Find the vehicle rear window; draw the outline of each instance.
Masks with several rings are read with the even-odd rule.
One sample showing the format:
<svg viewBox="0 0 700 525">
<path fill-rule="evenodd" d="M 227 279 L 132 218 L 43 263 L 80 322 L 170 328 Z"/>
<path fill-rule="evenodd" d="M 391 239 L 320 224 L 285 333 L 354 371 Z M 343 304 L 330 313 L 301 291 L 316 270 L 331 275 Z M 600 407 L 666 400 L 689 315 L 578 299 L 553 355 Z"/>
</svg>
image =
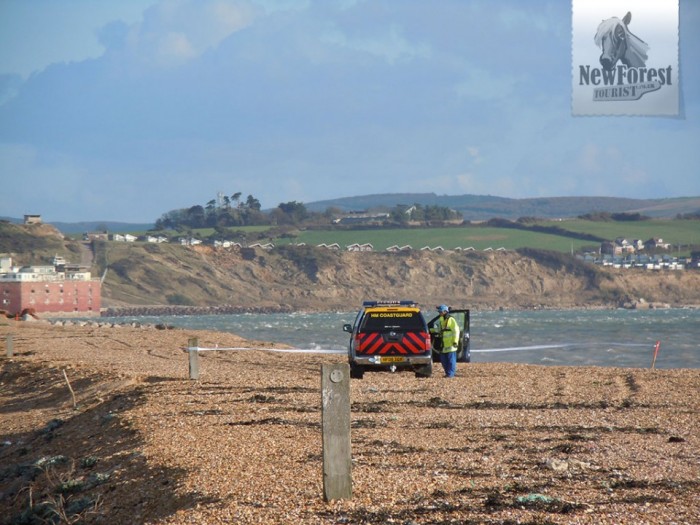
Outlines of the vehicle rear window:
<svg viewBox="0 0 700 525">
<path fill-rule="evenodd" d="M 425 320 L 420 312 L 413 312 L 400 311 L 396 312 L 368 312 L 364 317 L 360 332 L 379 332 L 395 330 L 410 331 L 425 331 Z"/>
</svg>

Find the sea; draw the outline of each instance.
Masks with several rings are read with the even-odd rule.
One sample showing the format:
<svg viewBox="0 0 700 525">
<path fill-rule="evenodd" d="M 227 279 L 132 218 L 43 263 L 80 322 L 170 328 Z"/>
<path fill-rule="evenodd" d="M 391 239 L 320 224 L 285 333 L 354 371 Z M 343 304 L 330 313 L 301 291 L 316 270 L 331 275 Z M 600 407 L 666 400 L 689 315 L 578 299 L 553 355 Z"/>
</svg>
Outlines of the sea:
<svg viewBox="0 0 700 525">
<path fill-rule="evenodd" d="M 473 362 L 501 362 L 549 365 L 587 366 L 675 369 L 680 368 L 700 368 L 700 308 L 635 310 L 619 309 L 472 311 L 470 337 Z M 247 339 L 276 342 L 310 352 L 343 352 L 347 350 L 350 335 L 342 330 L 343 324 L 353 324 L 356 312 L 299 313 L 290 313 L 160 316 L 148 316 L 101 318 L 99 322 L 161 324 L 180 328 L 213 330 L 234 333 Z"/>
</svg>

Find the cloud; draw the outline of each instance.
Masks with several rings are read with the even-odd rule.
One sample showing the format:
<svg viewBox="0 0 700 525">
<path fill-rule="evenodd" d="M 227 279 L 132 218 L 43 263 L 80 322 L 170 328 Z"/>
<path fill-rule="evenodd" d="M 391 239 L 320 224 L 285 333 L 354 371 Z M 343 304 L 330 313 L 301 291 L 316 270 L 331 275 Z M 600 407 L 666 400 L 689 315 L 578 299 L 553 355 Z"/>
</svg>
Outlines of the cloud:
<svg viewBox="0 0 700 525">
<path fill-rule="evenodd" d="M 395 24 L 391 24 L 388 28 L 384 29 L 382 33 L 363 37 L 353 37 L 336 30 L 323 37 L 327 42 L 372 54 L 385 60 L 390 64 L 394 64 L 400 61 L 409 61 L 415 58 L 429 59 L 431 55 L 430 45 L 423 42 L 411 42 L 405 37 L 401 28 Z"/>
<path fill-rule="evenodd" d="M 474 146 L 467 147 L 467 151 L 469 155 L 475 164 L 477 164 L 481 163 L 483 159 L 482 160 L 481 154 L 479 148 Z"/>
<path fill-rule="evenodd" d="M 602 166 L 600 156 L 600 150 L 597 145 L 588 142 L 584 147 L 580 153 L 578 163 L 583 172 L 589 174 L 595 174 L 600 173 Z"/>
<path fill-rule="evenodd" d="M 627 194 L 633 189 L 656 184 L 655 180 L 650 174 L 648 169 L 640 163 L 636 162 L 634 158 L 626 156 L 618 147 L 614 146 L 601 147 L 590 142 L 584 147 L 579 160 L 579 167 L 583 177 L 592 177 L 601 184 L 605 184 L 609 188 L 614 188 Z"/>
<path fill-rule="evenodd" d="M 22 83 L 22 79 L 20 75 L 0 74 L 0 107 L 5 102 L 17 95 Z"/>
<path fill-rule="evenodd" d="M 453 178 L 454 182 L 459 191 L 464 193 L 477 194 L 481 193 L 486 189 L 483 184 L 480 177 L 471 173 L 460 173 Z M 449 183 L 451 179 L 447 178 L 445 182 Z"/>
<path fill-rule="evenodd" d="M 131 25 L 126 31 L 123 24 L 109 24 L 100 31 L 101 41 L 108 48 L 107 52 L 119 51 L 128 53 L 132 58 L 150 66 L 167 67 L 179 66 L 200 56 L 205 52 L 216 47 L 230 35 L 250 25 L 259 11 L 251 3 L 232 0 L 164 0 L 145 10 L 142 22 Z"/>
<path fill-rule="evenodd" d="M 26 200 L 26 196 L 22 195 L 24 210 L 19 216 L 25 213 L 41 213 L 48 203 L 55 207 L 66 209 L 75 208 L 84 202 L 85 192 L 89 187 L 89 175 L 81 166 L 65 155 L 53 153 L 43 153 L 30 145 L 0 144 L 0 158 L 3 173 L 12 174 L 12 179 L 26 187 L 32 199 Z M 0 210 L 15 210 L 17 194 L 13 191 L 2 191 L 0 195 Z M 96 213 L 101 205 L 91 200 L 91 205 L 97 205 L 92 211 Z"/>
<path fill-rule="evenodd" d="M 503 75 L 473 67 L 468 69 L 467 76 L 455 85 L 455 91 L 459 96 L 467 99 L 496 100 L 503 100 L 508 98 L 514 91 L 518 83 L 518 79 L 513 77 L 511 73 L 507 73 Z"/>
<path fill-rule="evenodd" d="M 80 60 L 53 64 L 22 82 L 0 77 L 0 164 L 1 168 L 44 188 L 65 180 L 72 187 L 44 193 L 43 214 L 84 214 L 86 218 L 117 219 L 123 212 L 136 221 L 153 220 L 165 211 L 211 200 L 217 192 L 253 194 L 267 207 L 292 200 L 303 202 L 369 193 L 434 191 L 441 194 L 478 193 L 515 197 L 593 194 L 651 196 L 700 193 L 700 181 L 695 173 L 700 104 L 689 87 L 699 83 L 700 36 L 681 27 L 687 119 L 571 118 L 570 3 L 541 0 L 532 5 L 512 0 L 462 2 L 447 0 L 437 8 L 429 2 L 359 1 L 308 1 L 270 2 L 169 0 L 151 4 L 138 19 L 116 17 L 97 26 L 105 53 Z M 16 184 L 1 204 L 20 216 L 37 201 L 33 188 Z M 684 2 L 683 25 L 697 20 L 700 9 Z"/>
</svg>

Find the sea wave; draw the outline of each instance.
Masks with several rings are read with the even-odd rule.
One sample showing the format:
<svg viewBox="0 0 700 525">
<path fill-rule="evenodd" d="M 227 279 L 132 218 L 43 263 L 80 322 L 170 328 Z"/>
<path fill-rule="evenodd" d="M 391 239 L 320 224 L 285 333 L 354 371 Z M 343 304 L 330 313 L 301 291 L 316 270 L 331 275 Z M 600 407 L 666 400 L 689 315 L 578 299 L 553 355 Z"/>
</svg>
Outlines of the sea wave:
<svg viewBox="0 0 700 525">
<path fill-rule="evenodd" d="M 668 309 L 642 311 L 618 310 L 550 310 L 474 311 L 471 316 L 471 342 L 474 362 L 515 362 L 535 364 L 639 367 L 650 367 L 657 340 L 661 343 L 655 364 L 655 368 L 700 368 L 700 309 Z M 349 342 L 349 334 L 342 331 L 343 324 L 354 322 L 356 312 L 329 312 L 323 313 L 250 311 L 233 313 L 210 313 L 184 314 L 182 309 L 178 314 L 143 315 L 139 313 L 111 318 L 102 321 L 151 323 L 186 328 L 232 332 L 251 340 L 276 342 L 299 348 L 316 348 L 320 350 L 345 350 Z"/>
</svg>

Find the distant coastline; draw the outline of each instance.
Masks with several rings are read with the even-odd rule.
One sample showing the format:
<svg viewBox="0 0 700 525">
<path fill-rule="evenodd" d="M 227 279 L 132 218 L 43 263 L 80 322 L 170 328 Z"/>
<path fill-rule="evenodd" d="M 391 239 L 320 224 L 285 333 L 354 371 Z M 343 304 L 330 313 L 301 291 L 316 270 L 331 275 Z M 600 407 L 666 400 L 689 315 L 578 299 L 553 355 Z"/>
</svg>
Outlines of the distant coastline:
<svg viewBox="0 0 700 525">
<path fill-rule="evenodd" d="M 218 306 L 189 306 L 167 305 L 153 305 L 151 306 L 133 306 L 111 307 L 103 309 L 100 314 L 100 317 L 154 316 L 183 315 L 203 315 L 236 314 L 249 314 L 291 313 L 298 310 L 288 305 L 281 305 L 278 307 L 269 306 L 265 307 L 222 305 Z"/>
<path fill-rule="evenodd" d="M 100 313 L 100 317 L 133 317 L 146 316 L 211 315 L 248 314 L 280 314 L 300 312 L 310 312 L 319 313 L 340 311 L 336 309 L 324 310 L 304 308 L 297 308 L 287 305 L 281 305 L 277 307 L 253 307 L 226 305 L 218 306 L 156 306 L 129 306 L 104 308 Z M 596 310 L 645 309 L 643 308 L 636 308 L 632 305 L 621 307 L 593 304 L 589 306 L 578 306 L 566 307 L 544 306 L 523 307 L 519 306 L 499 307 L 474 307 L 473 310 L 487 311 L 506 310 L 546 310 L 550 311 L 563 310 L 569 311 L 578 310 Z M 652 303 L 647 309 L 700 309 L 700 305 L 684 305 L 680 306 L 660 305 Z M 353 311 L 353 308 L 348 308 L 348 311 Z"/>
</svg>

